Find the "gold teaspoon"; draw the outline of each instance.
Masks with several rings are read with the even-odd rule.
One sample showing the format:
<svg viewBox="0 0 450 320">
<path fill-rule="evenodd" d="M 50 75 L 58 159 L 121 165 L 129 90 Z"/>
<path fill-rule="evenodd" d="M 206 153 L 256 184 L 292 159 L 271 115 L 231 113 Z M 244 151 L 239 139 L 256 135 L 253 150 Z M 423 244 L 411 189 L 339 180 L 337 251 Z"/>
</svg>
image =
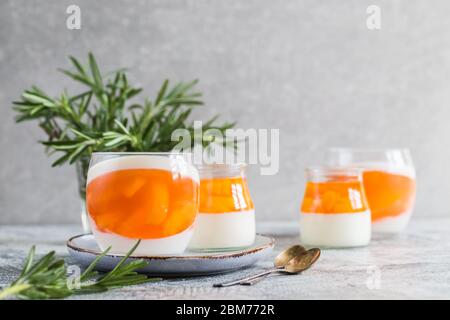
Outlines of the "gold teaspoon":
<svg viewBox="0 0 450 320">
<path fill-rule="evenodd" d="M 213 285 L 215 287 L 226 287 L 235 285 L 240 284 L 245 284 L 250 285 L 255 283 L 257 278 L 277 272 L 280 272 L 290 274 L 296 274 L 303 271 L 307 269 L 316 262 L 320 255 L 320 249 L 316 248 L 311 249 L 306 251 L 301 251 L 301 248 L 292 249 L 294 247 L 291 247 L 279 254 L 275 260 L 275 268 L 270 269 L 255 275 L 232 281 Z M 299 254 L 291 258 L 284 266 L 280 265 L 280 264 L 285 262 L 289 256 L 287 253 L 288 251 L 293 252 L 299 252 Z M 280 266 L 277 267 L 277 261 Z"/>
<path fill-rule="evenodd" d="M 304 253 L 306 250 L 303 246 L 299 245 L 294 245 L 284 250 L 280 253 L 277 256 L 274 261 L 274 267 L 277 268 L 282 268 L 286 266 L 291 259 Z M 268 274 L 265 274 L 265 275 L 253 278 L 247 281 L 245 281 L 239 284 L 246 285 L 253 285 L 262 280 L 265 279 Z"/>
</svg>

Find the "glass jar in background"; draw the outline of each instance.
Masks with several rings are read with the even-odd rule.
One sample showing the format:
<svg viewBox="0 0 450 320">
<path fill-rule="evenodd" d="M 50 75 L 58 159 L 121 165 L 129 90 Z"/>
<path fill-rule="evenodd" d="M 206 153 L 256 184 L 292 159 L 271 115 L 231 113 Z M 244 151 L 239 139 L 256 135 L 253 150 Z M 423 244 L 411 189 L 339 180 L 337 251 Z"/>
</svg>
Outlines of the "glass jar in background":
<svg viewBox="0 0 450 320">
<path fill-rule="evenodd" d="M 409 150 L 405 149 L 360 149 L 332 148 L 327 153 L 326 157 L 327 163 L 331 165 L 359 167 L 363 169 L 363 181 L 366 194 L 372 216 L 373 232 L 394 233 L 398 233 L 405 229 L 411 217 L 414 206 L 416 194 L 416 180 L 415 171 Z"/>
<path fill-rule="evenodd" d="M 113 153 L 106 152 L 92 154 L 87 177 L 86 190 L 86 201 L 90 224 L 95 238 L 102 251 L 111 246 L 111 253 L 124 254 L 141 238 L 141 242 L 134 255 L 153 255 L 176 254 L 182 253 L 186 248 L 193 233 L 193 225 L 198 212 L 199 190 L 199 180 L 198 171 L 190 162 L 190 155 L 178 153 Z"/>
<path fill-rule="evenodd" d="M 302 243 L 306 245 L 324 247 L 350 247 L 365 246 L 370 242 L 371 234 L 371 218 L 364 191 L 362 180 L 362 173 L 360 169 L 354 168 L 322 167 L 306 168 L 306 186 L 303 201 L 301 206 L 300 229 L 300 238 Z"/>
<path fill-rule="evenodd" d="M 195 227 L 194 234 L 189 245 L 189 249 L 202 251 L 231 250 L 246 247 L 252 245 L 255 239 L 255 212 L 253 203 L 250 195 L 245 173 L 246 164 L 205 164 L 197 166 L 200 176 L 200 205 Z"/>
</svg>

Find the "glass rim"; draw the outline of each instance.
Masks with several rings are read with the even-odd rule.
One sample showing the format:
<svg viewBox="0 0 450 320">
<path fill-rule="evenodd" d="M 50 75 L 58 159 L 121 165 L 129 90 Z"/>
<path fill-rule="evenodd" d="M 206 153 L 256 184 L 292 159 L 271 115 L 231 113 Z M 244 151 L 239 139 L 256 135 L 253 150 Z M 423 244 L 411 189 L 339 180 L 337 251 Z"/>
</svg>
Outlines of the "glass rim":
<svg viewBox="0 0 450 320">
<path fill-rule="evenodd" d="M 207 169 L 212 168 L 210 169 L 233 168 L 244 168 L 248 166 L 248 164 L 244 162 L 239 162 L 237 163 L 212 163 L 210 164 L 206 163 L 196 164 L 195 166 L 199 169 Z"/>
<path fill-rule="evenodd" d="M 114 152 L 102 151 L 100 152 L 92 152 L 91 155 L 139 155 L 192 155 L 192 152 L 144 152 L 131 152 L 127 151 L 123 152 Z"/>
<path fill-rule="evenodd" d="M 322 166 L 309 166 L 305 168 L 306 175 L 307 174 L 314 174 L 318 175 L 322 174 L 327 175 L 340 175 L 338 174 L 349 176 L 361 176 L 365 169 L 357 166 L 332 166 L 324 165 Z"/>
<path fill-rule="evenodd" d="M 237 163 L 212 163 L 210 164 L 206 163 L 198 164 L 194 164 L 199 173 L 201 179 L 213 178 L 226 177 L 230 177 L 245 176 L 245 171 L 248 165 L 244 162 L 239 162 Z"/>
<path fill-rule="evenodd" d="M 410 153 L 410 149 L 405 147 L 391 148 L 392 147 L 386 148 L 381 148 L 383 147 L 377 148 L 370 148 L 358 147 L 354 148 L 350 147 L 330 147 L 332 148 L 327 148 L 328 152 L 340 152 L 338 151 L 357 153 L 372 153 L 393 152 L 405 152 Z"/>
</svg>

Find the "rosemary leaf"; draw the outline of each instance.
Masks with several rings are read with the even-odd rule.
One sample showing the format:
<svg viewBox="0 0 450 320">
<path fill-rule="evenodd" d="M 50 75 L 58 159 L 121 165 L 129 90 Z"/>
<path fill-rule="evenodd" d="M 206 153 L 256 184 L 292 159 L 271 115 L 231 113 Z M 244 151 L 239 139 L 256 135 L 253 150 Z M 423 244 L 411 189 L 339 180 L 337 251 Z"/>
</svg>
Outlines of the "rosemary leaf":
<svg viewBox="0 0 450 320">
<path fill-rule="evenodd" d="M 140 242 L 140 239 L 120 261 L 113 270 L 100 276 L 98 272 L 93 271 L 100 260 L 109 252 L 110 248 L 101 253 L 85 270 L 81 275 L 79 280 L 81 284 L 72 288 L 68 286 L 68 278 L 64 260 L 55 257 L 55 252 L 51 251 L 34 263 L 35 257 L 35 246 L 32 246 L 27 256 L 21 273 L 18 278 L 7 287 L 0 292 L 0 300 L 10 297 L 15 297 L 21 299 L 58 299 L 67 297 L 76 294 L 89 294 L 107 291 L 114 288 L 139 284 L 150 282 L 160 281 L 160 278 L 149 278 L 145 275 L 135 272 L 149 264 L 142 260 L 135 260 L 127 263 L 127 260 L 137 248 Z"/>
<path fill-rule="evenodd" d="M 43 132 L 47 135 L 47 139 L 41 142 L 46 148 L 47 154 L 60 153 L 59 157 L 53 162 L 53 166 L 76 162 L 80 159 L 89 157 L 92 152 L 113 151 L 165 152 L 172 150 L 177 141 L 171 141 L 171 135 L 174 130 L 181 128 L 193 131 L 193 124 L 189 120 L 193 108 L 203 105 L 200 92 L 193 91 L 199 80 L 180 82 L 172 86 L 168 80 L 164 80 L 153 102 L 146 97 L 142 103 L 134 100 L 143 90 L 130 84 L 125 69 L 120 68 L 113 72 L 103 74 L 93 54 L 89 53 L 86 65 L 73 56 L 68 57 L 74 70 L 58 69 L 73 80 L 87 86 L 80 92 L 72 95 L 64 92 L 57 98 L 53 98 L 41 89 L 34 86 L 24 92 L 19 100 L 13 102 L 13 108 L 17 114 L 15 118 L 17 122 L 30 121 L 37 121 Z M 203 129 L 216 129 L 223 133 L 235 124 L 216 125 L 217 116 L 203 124 Z M 200 137 L 203 145 L 210 143 L 211 138 L 204 135 Z M 192 140 L 191 147 L 196 141 Z"/>
</svg>

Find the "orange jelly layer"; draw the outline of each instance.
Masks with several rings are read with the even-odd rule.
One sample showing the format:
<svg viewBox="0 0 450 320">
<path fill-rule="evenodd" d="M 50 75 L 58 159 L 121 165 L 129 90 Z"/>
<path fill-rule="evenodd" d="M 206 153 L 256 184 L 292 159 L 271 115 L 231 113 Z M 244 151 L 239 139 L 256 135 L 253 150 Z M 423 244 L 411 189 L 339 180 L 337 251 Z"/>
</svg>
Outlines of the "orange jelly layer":
<svg viewBox="0 0 450 320">
<path fill-rule="evenodd" d="M 130 238 L 149 239 L 167 237 L 184 231 L 193 224 L 198 210 L 198 183 L 189 178 L 173 177 L 170 171 L 156 169 L 130 169 L 109 172 L 94 179 L 87 187 L 87 206 L 90 216 L 94 221 L 98 229 L 105 232 L 110 232 Z"/>
<path fill-rule="evenodd" d="M 229 177 L 219 178 L 201 179 L 200 186 L 200 206 L 199 211 L 202 213 L 209 213 L 213 214 L 215 213 L 236 212 L 253 209 L 254 207 L 248 188 L 247 183 L 245 178 L 239 176 L 237 177 Z"/>
<path fill-rule="evenodd" d="M 383 171 L 377 171 L 365 171 L 363 174 L 364 187 L 366 192 L 367 199 L 371 210 L 372 217 L 372 221 L 377 221 L 384 218 L 397 216 L 409 210 L 411 210 L 414 204 L 416 188 L 415 180 L 404 175 L 395 174 Z"/>
<path fill-rule="evenodd" d="M 342 177 L 332 181 L 322 182 L 308 182 L 306 188 L 301 210 L 304 213 L 338 214 L 343 213 L 356 213 L 366 211 L 368 207 L 364 196 L 364 192 L 361 181 L 354 179 L 350 179 L 346 177 Z"/>
</svg>

